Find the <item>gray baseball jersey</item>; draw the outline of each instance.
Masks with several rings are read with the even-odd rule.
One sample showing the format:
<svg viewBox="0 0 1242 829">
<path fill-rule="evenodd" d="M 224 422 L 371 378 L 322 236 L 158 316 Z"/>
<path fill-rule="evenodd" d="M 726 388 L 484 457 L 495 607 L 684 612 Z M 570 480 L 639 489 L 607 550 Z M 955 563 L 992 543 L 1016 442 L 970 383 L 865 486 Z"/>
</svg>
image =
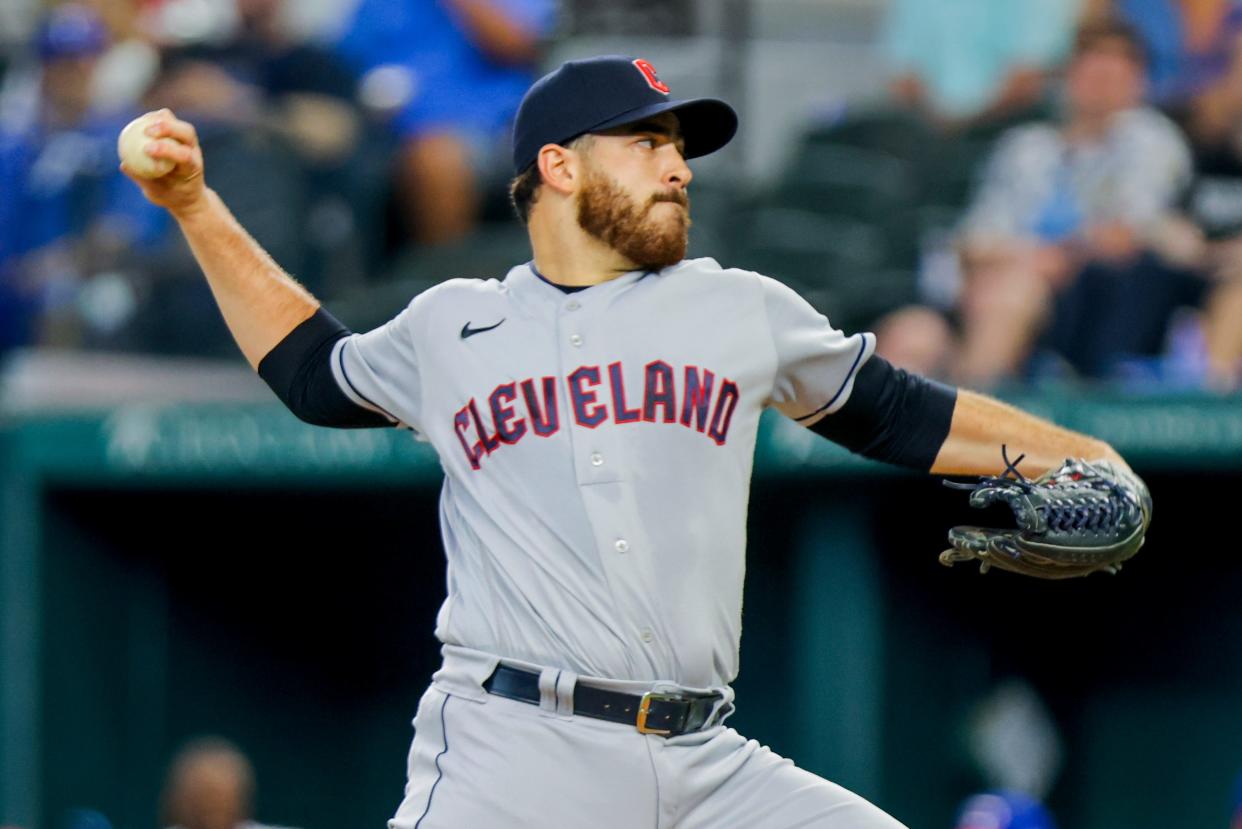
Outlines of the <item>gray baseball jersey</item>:
<svg viewBox="0 0 1242 829">
<path fill-rule="evenodd" d="M 692 688 L 726 685 L 737 675 L 749 486 L 759 417 L 768 405 L 804 423 L 840 408 L 850 396 L 854 375 L 875 349 L 873 335 L 846 336 L 791 289 L 761 274 L 722 267 L 708 258 L 684 261 L 659 272 L 635 271 L 575 293 L 565 293 L 522 264 L 501 280 L 451 280 L 424 292 L 386 326 L 338 341 L 331 359 L 336 381 L 355 403 L 384 412 L 435 446 L 446 474 L 439 510 L 448 565 L 448 596 L 438 616 L 437 635 L 443 642 L 590 676 L 635 680 L 670 680 Z"/>
</svg>

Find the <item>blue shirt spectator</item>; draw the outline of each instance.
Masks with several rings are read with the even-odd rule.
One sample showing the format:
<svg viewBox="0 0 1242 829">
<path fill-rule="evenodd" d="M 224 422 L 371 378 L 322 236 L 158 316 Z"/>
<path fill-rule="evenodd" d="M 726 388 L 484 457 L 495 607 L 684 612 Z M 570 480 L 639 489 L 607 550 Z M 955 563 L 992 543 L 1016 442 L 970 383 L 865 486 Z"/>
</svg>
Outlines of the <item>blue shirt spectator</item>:
<svg viewBox="0 0 1242 829">
<path fill-rule="evenodd" d="M 105 248 L 113 253 L 131 245 L 154 242 L 169 224 L 165 212 L 147 202 L 118 169 L 115 141 L 131 113 L 104 115 L 92 112 L 87 91 L 95 60 L 106 44 L 106 34 L 94 13 L 81 6 L 66 3 L 53 10 L 40 28 L 36 44 L 41 61 L 37 83 L 38 94 L 29 97 L 30 106 L 3 107 L 7 119 L 0 123 L 0 325 L 0 351 L 32 342 L 37 315 L 72 292 L 72 283 L 101 262 L 95 257 Z"/>
<path fill-rule="evenodd" d="M 390 112 L 392 127 L 400 144 L 395 165 L 396 197 L 403 204 L 409 237 L 424 246 L 458 241 L 474 229 L 487 195 L 500 195 L 511 172 L 507 165 L 510 125 L 524 92 L 534 80 L 542 45 L 553 29 L 557 5 L 555 0 L 361 0 L 351 25 L 338 44 L 339 51 L 363 76 L 359 97 L 367 106 Z"/>
<path fill-rule="evenodd" d="M 31 130 L 20 133 L 0 134 L 0 246 L 0 262 L 10 263 L 28 254 L 73 237 L 82 236 L 100 225 L 126 243 L 142 245 L 156 242 L 167 226 L 166 214 L 146 201 L 139 190 L 117 170 L 116 139 L 129 117 L 115 117 L 96 119 L 73 130 Z"/>
<path fill-rule="evenodd" d="M 453 2 L 434 0 L 361 0 L 352 24 L 337 46 L 341 54 L 363 73 L 382 65 L 394 65 L 408 69 L 412 83 L 410 101 L 396 114 L 394 126 L 403 137 L 431 129 L 454 127 L 489 136 L 506 130 L 523 95 L 535 78 L 535 61 L 513 63 L 500 60 L 481 47 Z M 491 7 L 536 39 L 548 37 L 556 21 L 556 0 L 490 0 Z"/>
<path fill-rule="evenodd" d="M 1170 104 L 1194 97 L 1224 78 L 1232 66 L 1239 38 L 1242 34 L 1242 3 L 1237 0 L 1220 0 L 1217 20 L 1211 30 L 1192 36 L 1183 4 L 1174 0 L 1116 0 L 1116 13 L 1138 30 L 1144 41 L 1148 52 L 1148 74 L 1151 100 L 1161 104 Z"/>
</svg>

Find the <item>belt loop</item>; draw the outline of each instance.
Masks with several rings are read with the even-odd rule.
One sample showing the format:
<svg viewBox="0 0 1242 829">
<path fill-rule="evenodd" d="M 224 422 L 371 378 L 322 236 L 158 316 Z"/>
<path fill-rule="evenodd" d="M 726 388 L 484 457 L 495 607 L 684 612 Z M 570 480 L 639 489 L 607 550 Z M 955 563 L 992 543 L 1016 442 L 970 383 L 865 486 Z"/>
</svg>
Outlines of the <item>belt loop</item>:
<svg viewBox="0 0 1242 829">
<path fill-rule="evenodd" d="M 574 712 L 574 693 L 578 677 L 576 673 L 566 670 L 560 673 L 555 686 L 557 703 L 556 710 L 558 715 L 566 717 L 572 716 Z"/>
<path fill-rule="evenodd" d="M 559 668 L 543 668 L 539 674 L 538 685 L 540 696 L 539 705 L 541 709 L 550 713 L 556 713 L 558 709 L 558 680 L 562 672 Z"/>
<path fill-rule="evenodd" d="M 720 699 L 716 701 L 704 725 L 704 728 L 716 725 L 731 716 L 734 711 L 733 701 L 735 696 L 733 689 L 730 687 L 724 690 Z"/>
</svg>

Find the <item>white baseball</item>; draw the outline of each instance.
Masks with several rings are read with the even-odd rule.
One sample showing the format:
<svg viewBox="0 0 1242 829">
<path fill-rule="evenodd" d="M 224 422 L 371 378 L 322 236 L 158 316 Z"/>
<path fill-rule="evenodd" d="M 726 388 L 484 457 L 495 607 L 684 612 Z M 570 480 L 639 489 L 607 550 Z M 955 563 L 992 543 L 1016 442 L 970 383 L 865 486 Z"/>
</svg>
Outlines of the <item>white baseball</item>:
<svg viewBox="0 0 1242 829">
<path fill-rule="evenodd" d="M 145 151 L 145 146 L 153 141 L 170 142 L 176 140 L 169 138 L 153 139 L 145 133 L 146 128 L 161 116 L 156 112 L 149 112 L 131 121 L 120 133 L 117 147 L 119 157 L 134 174 L 142 178 L 155 179 L 167 174 L 176 166 L 174 161 L 162 158 L 154 158 Z"/>
</svg>

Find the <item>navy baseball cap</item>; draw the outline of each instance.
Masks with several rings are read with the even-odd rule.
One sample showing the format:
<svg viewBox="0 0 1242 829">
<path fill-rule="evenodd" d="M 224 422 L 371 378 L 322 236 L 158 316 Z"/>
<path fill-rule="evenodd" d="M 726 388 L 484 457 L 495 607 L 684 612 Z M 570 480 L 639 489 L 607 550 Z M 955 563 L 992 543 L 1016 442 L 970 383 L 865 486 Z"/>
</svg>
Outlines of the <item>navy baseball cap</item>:
<svg viewBox="0 0 1242 829">
<path fill-rule="evenodd" d="M 535 162 L 540 148 L 547 144 L 563 144 L 583 134 L 601 131 L 631 123 L 665 112 L 677 112 L 685 143 L 685 158 L 693 158 L 709 154 L 726 145 L 736 132 L 738 122 L 736 112 L 725 101 L 709 98 L 682 100 L 672 99 L 669 87 L 659 79 L 654 67 L 648 61 L 624 56 L 605 56 L 567 62 L 532 85 L 523 98 L 515 118 L 513 134 L 513 159 L 515 173 L 520 173 Z"/>
</svg>

